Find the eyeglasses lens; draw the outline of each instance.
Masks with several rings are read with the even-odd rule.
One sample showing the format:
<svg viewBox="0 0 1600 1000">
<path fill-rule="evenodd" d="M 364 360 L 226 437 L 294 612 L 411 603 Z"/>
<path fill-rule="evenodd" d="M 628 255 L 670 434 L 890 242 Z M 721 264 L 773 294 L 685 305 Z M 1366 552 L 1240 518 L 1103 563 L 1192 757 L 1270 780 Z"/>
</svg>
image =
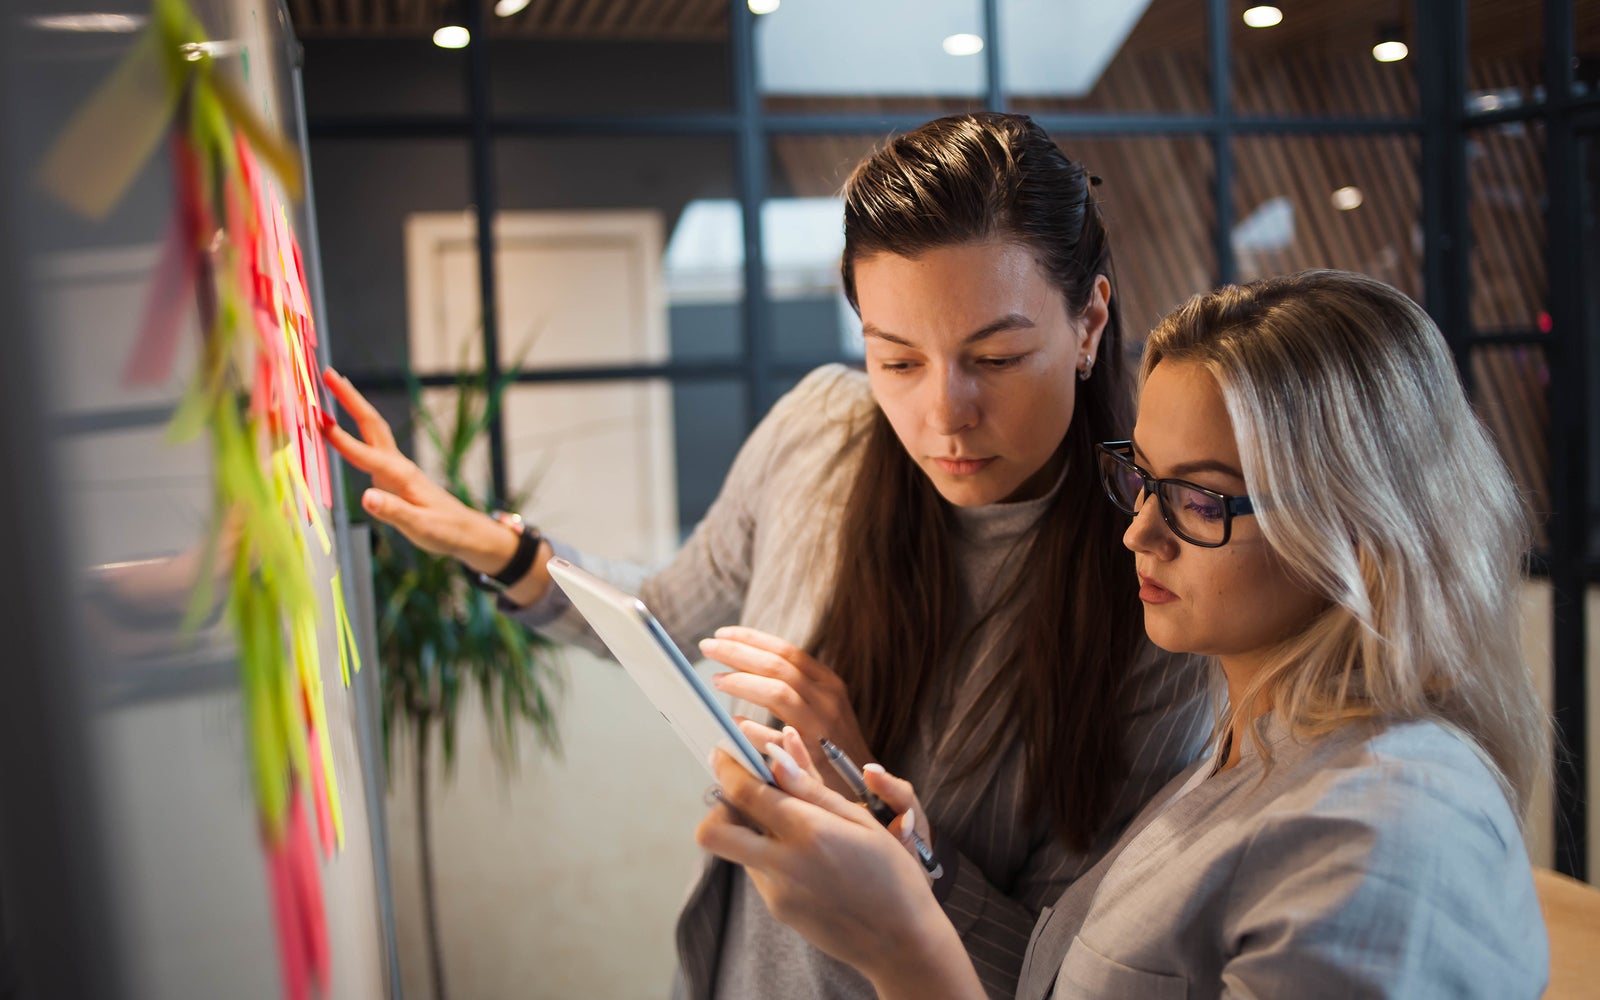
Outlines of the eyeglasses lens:
<svg viewBox="0 0 1600 1000">
<path fill-rule="evenodd" d="M 1172 484 L 1162 484 L 1162 505 L 1174 521 L 1178 532 L 1193 541 L 1201 543 L 1220 543 L 1224 538 L 1225 513 L 1222 501 L 1197 490 Z"/>
</svg>

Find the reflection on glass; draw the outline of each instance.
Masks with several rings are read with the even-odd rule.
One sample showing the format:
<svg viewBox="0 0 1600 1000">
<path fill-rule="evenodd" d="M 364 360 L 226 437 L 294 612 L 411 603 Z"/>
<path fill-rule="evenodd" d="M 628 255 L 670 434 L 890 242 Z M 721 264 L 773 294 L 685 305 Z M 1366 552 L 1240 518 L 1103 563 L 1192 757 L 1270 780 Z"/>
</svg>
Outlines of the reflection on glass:
<svg viewBox="0 0 1600 1000">
<path fill-rule="evenodd" d="M 1392 285 L 1420 301 L 1422 296 L 1421 269 L 1420 189 L 1417 170 L 1418 140 L 1408 137 L 1364 136 L 1346 137 L 1243 138 L 1235 143 L 1236 171 L 1232 241 L 1240 281 L 1315 267 L 1330 267 L 1362 272 Z"/>
<path fill-rule="evenodd" d="M 1550 320 L 1547 308 L 1548 278 L 1545 264 L 1544 181 L 1544 131 L 1542 125 L 1515 122 L 1471 131 L 1467 137 L 1468 207 L 1472 236 L 1470 258 L 1470 315 L 1474 334 L 1505 332 L 1548 333 Z"/>
<path fill-rule="evenodd" d="M 1119 4 L 1094 3 L 1089 0 L 998 0 L 1004 83 L 1015 110 L 1031 112 L 1111 111 L 1204 113 L 1210 107 L 1205 5 L 1186 0 L 1134 0 Z"/>
<path fill-rule="evenodd" d="M 1466 110 L 1470 113 L 1510 110 L 1527 104 L 1541 104 L 1545 99 L 1542 64 L 1543 52 L 1543 4 L 1538 0 L 1469 0 L 1466 11 L 1468 39 Z"/>
<path fill-rule="evenodd" d="M 1310 0 L 1304 3 L 1280 4 L 1281 20 L 1263 27 L 1251 27 L 1239 11 L 1230 15 L 1232 99 L 1237 111 L 1244 115 L 1413 117 L 1419 111 L 1415 71 L 1419 48 L 1429 41 L 1417 38 L 1409 4 L 1401 2 L 1353 5 L 1335 0 Z"/>
<path fill-rule="evenodd" d="M 755 21 L 758 86 L 768 111 L 867 109 L 963 110 L 980 108 L 987 87 L 981 5 L 977 0 L 809 0 L 784 4 Z"/>
</svg>

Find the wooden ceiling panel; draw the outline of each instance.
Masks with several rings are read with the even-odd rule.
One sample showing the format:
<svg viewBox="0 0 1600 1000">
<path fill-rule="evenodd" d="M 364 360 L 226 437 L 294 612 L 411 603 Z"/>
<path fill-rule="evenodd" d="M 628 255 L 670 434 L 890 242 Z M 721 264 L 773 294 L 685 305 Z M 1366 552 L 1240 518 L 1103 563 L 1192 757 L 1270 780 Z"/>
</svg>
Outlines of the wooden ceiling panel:
<svg viewBox="0 0 1600 1000">
<path fill-rule="evenodd" d="M 493 0 L 479 0 L 494 37 L 618 40 L 719 40 L 727 38 L 728 0 L 532 0 L 524 10 L 508 19 L 492 16 Z M 1381 25 L 1400 24 L 1410 42 L 1414 27 L 1410 0 L 1278 0 L 1286 16 L 1281 26 L 1260 30 L 1243 29 L 1236 19 L 1249 4 L 1246 0 L 1230 0 L 1233 45 L 1240 52 L 1268 53 L 1291 50 L 1329 50 L 1371 45 Z M 287 0 L 293 22 L 300 37 L 425 37 L 443 23 L 447 11 L 464 0 Z M 1468 0 L 1468 24 L 1473 58 L 1536 57 L 1542 37 L 1539 0 Z M 1118 55 L 1181 51 L 1204 55 L 1207 35 L 1203 6 L 1193 0 L 1153 0 Z M 1600 38 L 1600 3 L 1578 3 L 1575 25 L 1579 41 Z"/>
</svg>

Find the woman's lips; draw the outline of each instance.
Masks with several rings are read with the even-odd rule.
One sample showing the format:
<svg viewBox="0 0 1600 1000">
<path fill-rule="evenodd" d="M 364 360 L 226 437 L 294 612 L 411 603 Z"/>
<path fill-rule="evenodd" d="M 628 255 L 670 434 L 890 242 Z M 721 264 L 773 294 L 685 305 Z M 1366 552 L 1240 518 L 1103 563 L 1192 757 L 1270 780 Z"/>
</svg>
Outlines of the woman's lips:
<svg viewBox="0 0 1600 1000">
<path fill-rule="evenodd" d="M 1140 587 L 1139 596 L 1142 602 L 1153 605 L 1166 604 L 1177 600 L 1177 596 L 1149 577 L 1139 574 Z"/>
<path fill-rule="evenodd" d="M 967 476 L 974 475 L 981 471 L 994 461 L 994 457 L 978 459 L 959 459 L 935 458 L 934 462 L 947 474 L 955 476 Z"/>
</svg>

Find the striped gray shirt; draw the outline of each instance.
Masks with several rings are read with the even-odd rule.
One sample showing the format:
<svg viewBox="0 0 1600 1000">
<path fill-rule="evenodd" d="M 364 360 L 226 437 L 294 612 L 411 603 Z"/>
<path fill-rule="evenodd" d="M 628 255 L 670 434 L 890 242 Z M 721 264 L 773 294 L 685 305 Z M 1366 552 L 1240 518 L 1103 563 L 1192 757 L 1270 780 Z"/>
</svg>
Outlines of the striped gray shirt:
<svg viewBox="0 0 1600 1000">
<path fill-rule="evenodd" d="M 861 454 L 867 417 L 874 405 L 864 375 L 834 364 L 815 371 L 775 405 L 742 448 L 717 499 L 677 556 L 659 571 L 557 549 L 644 600 L 691 659 L 699 657 L 694 643 L 721 625 L 736 622 L 804 643 L 824 604 L 844 504 Z M 959 672 L 951 703 L 915 736 L 913 752 L 894 764 L 917 788 L 944 852 L 954 846 L 959 855 L 945 904 L 991 997 L 1012 997 L 1036 915 L 1103 853 L 1104 844 L 1087 853 L 1071 851 L 1050 834 L 1047 822 L 1025 818 L 1021 739 L 962 777 L 955 773 L 955 743 L 980 728 L 1003 728 L 1011 722 L 979 697 L 1003 660 L 1004 624 L 978 632 L 963 663 L 943 663 L 940 669 Z M 866 998 L 874 994 L 864 978 L 818 951 L 770 916 L 742 870 L 710 858 L 681 915 L 677 932 L 680 966 L 675 994 L 696 999 L 716 997 Z M 1136 664 L 1128 742 L 1131 776 L 1117 799 L 1106 843 L 1147 798 L 1202 750 L 1212 722 L 1208 665 L 1147 647 Z M 969 625 L 1011 580 L 1048 498 L 958 510 L 955 548 Z M 554 587 L 544 601 L 522 612 L 521 618 L 551 637 L 605 653 L 597 639 Z M 744 715 L 761 716 L 754 706 L 739 706 Z"/>
</svg>

